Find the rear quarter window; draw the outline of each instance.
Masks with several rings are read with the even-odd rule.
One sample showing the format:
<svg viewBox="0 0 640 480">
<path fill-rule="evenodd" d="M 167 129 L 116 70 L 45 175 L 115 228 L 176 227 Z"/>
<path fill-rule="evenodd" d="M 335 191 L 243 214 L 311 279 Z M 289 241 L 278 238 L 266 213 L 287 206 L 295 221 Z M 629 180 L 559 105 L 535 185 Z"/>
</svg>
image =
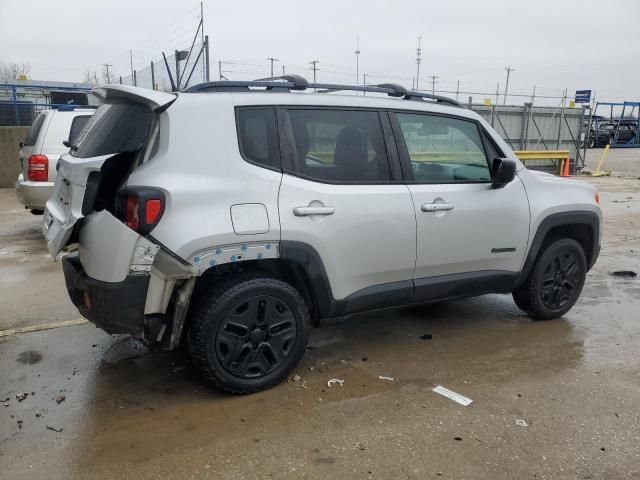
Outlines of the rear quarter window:
<svg viewBox="0 0 640 480">
<path fill-rule="evenodd" d="M 73 118 L 70 129 L 68 140 L 71 144 L 75 144 L 75 141 L 80 133 L 91 117 L 91 115 L 81 115 Z"/>
<path fill-rule="evenodd" d="M 24 142 L 25 146 L 35 146 L 40 132 L 42 128 L 45 118 L 45 114 L 41 113 L 36 118 L 32 124 L 27 134 L 27 136 Z"/>
<path fill-rule="evenodd" d="M 238 109 L 236 113 L 237 127 L 240 151 L 244 159 L 252 163 L 269 168 L 280 169 L 280 162 L 278 150 L 278 143 L 275 125 L 276 121 L 275 116 L 275 111 L 271 108 L 248 108 L 244 109 Z"/>
</svg>

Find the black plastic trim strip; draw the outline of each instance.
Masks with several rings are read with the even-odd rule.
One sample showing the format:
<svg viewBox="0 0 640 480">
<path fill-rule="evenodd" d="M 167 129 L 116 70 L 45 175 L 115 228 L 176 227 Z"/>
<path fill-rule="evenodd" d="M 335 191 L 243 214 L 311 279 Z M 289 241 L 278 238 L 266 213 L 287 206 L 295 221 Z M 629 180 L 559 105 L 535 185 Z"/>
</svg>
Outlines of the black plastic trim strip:
<svg viewBox="0 0 640 480">
<path fill-rule="evenodd" d="M 343 317 L 368 311 L 398 307 L 419 303 L 426 303 L 454 298 L 466 297 L 490 293 L 511 291 L 518 277 L 518 272 L 498 271 L 486 271 L 452 274 L 412 280 L 411 279 L 371 286 L 355 292 L 343 299 L 337 301 L 333 295 L 327 274 L 320 256 L 312 246 L 302 242 L 282 240 L 280 244 L 280 260 L 295 264 L 306 272 L 310 283 L 309 288 L 315 298 L 319 319 Z"/>
</svg>

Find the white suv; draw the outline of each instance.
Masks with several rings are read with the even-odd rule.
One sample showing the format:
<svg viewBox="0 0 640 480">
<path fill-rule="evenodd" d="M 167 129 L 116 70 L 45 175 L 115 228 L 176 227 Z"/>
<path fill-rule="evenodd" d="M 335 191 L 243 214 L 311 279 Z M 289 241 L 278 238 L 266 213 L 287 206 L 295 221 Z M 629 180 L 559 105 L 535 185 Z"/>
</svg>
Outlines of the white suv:
<svg viewBox="0 0 640 480">
<path fill-rule="evenodd" d="M 70 149 L 64 142 L 72 144 L 95 110 L 89 107 L 61 106 L 56 109 L 42 111 L 34 120 L 28 132 L 25 140 L 20 145 L 20 173 L 15 185 L 18 200 L 34 213 L 39 214 L 44 210 L 45 204 L 52 192 L 56 175 L 56 169 L 58 158 Z"/>
<path fill-rule="evenodd" d="M 153 345 L 174 349 L 185 339 L 195 364 L 205 378 L 231 392 L 248 393 L 273 386 L 293 370 L 305 351 L 311 327 L 323 320 L 383 308 L 404 306 L 495 292 L 512 292 L 517 305 L 537 319 L 560 317 L 574 305 L 600 249 L 601 215 L 596 190 L 587 184 L 527 170 L 499 135 L 478 115 L 449 99 L 405 90 L 401 86 L 356 87 L 310 84 L 300 77 L 292 76 L 268 81 L 204 83 L 174 95 L 126 86 L 104 86 L 95 92 L 103 101 L 69 154 L 62 157 L 54 194 L 47 204 L 43 227 L 52 256 L 66 245 L 78 243 L 78 251 L 64 256 L 63 267 L 69 294 L 83 316 L 110 333 L 128 333 Z M 366 96 L 328 91 L 366 89 Z"/>
</svg>

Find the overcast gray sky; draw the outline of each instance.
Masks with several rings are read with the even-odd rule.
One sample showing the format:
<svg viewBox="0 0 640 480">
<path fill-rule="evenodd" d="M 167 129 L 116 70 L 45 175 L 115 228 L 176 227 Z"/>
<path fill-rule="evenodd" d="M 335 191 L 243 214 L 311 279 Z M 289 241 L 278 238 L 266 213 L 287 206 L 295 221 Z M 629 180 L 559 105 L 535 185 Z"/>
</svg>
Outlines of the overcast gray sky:
<svg viewBox="0 0 640 480">
<path fill-rule="evenodd" d="M 594 89 L 601 100 L 640 100 L 640 0 L 523 0 L 385 1 L 381 0 L 355 1 L 224 1 L 204 0 L 205 32 L 210 36 L 212 47 L 211 69 L 217 73 L 217 60 L 238 62 L 224 67 L 229 78 L 255 78 L 269 73 L 267 56 L 278 57 L 288 70 L 312 78 L 308 61 L 318 59 L 318 80 L 355 83 L 355 37 L 360 36 L 360 73 L 368 73 L 368 82 L 397 81 L 409 86 L 416 74 L 416 37 L 422 36 L 423 57 L 420 88 L 431 89 L 429 74 L 439 76 L 436 90 L 455 90 L 458 79 L 462 90 L 495 92 L 497 82 L 503 90 L 507 64 L 516 69 L 511 74 L 509 92 L 529 94 L 535 84 L 538 95 L 561 95 L 564 87 L 572 94 L 577 89 Z M 188 47 L 200 13 L 199 1 L 133 0 L 92 1 L 69 0 L 0 0 L 0 61 L 31 64 L 30 79 L 81 81 L 88 69 L 100 72 L 102 63 L 111 63 L 115 75 L 129 73 L 129 49 L 133 49 L 134 65 L 137 69 L 161 58 L 161 52 Z"/>
</svg>

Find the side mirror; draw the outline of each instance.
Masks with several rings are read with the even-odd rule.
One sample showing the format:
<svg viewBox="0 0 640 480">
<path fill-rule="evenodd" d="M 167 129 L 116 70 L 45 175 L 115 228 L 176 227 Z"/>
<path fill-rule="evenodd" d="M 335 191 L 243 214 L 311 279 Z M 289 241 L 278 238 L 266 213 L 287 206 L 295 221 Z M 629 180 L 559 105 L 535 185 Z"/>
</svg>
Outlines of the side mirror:
<svg viewBox="0 0 640 480">
<path fill-rule="evenodd" d="M 492 188 L 501 188 L 515 179 L 516 168 L 516 162 L 510 159 L 504 158 L 497 158 L 493 160 L 492 171 Z"/>
<path fill-rule="evenodd" d="M 19 144 L 19 148 L 23 148 L 25 144 L 24 145 L 24 141 L 20 141 Z"/>
</svg>

